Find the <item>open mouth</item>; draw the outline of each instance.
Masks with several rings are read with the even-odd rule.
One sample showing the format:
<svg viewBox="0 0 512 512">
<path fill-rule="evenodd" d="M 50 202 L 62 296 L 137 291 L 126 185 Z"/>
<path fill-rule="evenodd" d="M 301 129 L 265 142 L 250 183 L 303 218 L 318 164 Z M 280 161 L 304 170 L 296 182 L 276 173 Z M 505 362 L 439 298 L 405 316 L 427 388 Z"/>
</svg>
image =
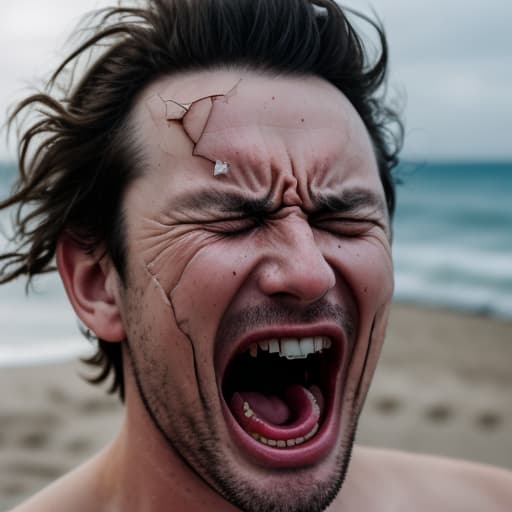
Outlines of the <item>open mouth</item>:
<svg viewBox="0 0 512 512">
<path fill-rule="evenodd" d="M 343 350 L 341 345 L 326 335 L 261 339 L 246 346 L 233 357 L 226 369 L 222 382 L 222 394 L 231 414 L 240 428 L 253 440 L 264 450 L 278 450 L 282 452 L 296 452 L 298 448 L 314 444 L 320 434 L 333 406 L 337 375 L 341 365 Z"/>
</svg>

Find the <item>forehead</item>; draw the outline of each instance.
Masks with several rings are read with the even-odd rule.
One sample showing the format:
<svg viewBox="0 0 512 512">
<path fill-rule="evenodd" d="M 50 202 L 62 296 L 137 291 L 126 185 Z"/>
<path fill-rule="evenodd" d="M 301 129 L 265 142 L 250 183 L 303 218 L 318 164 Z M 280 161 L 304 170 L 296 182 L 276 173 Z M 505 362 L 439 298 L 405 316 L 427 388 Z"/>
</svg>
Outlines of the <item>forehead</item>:
<svg viewBox="0 0 512 512">
<path fill-rule="evenodd" d="M 316 77 L 279 77 L 231 70 L 198 72 L 162 78 L 148 87 L 137 100 L 132 119 L 146 164 L 145 177 L 177 195 L 181 189 L 212 187 L 219 189 L 243 189 L 244 193 L 260 195 L 277 195 L 292 187 L 300 201 L 307 203 L 309 193 L 324 189 L 367 188 L 383 193 L 371 142 L 362 120 L 344 95 L 332 85 Z M 214 176 L 215 162 L 226 162 L 227 175 Z"/>
</svg>

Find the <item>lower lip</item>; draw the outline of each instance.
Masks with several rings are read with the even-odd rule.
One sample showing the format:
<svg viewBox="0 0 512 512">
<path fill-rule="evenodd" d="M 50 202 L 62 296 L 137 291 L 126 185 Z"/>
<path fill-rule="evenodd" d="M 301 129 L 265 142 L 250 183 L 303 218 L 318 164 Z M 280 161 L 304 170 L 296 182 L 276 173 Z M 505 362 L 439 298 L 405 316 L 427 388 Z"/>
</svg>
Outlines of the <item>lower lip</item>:
<svg viewBox="0 0 512 512">
<path fill-rule="evenodd" d="M 322 427 L 314 437 L 299 446 L 286 448 L 273 448 L 256 441 L 240 426 L 223 399 L 222 404 L 227 424 L 238 447 L 257 464 L 266 467 L 279 469 L 280 468 L 302 467 L 318 463 L 330 453 L 336 441 L 341 417 L 332 413 L 337 408 L 330 404 L 328 416 L 324 419 Z"/>
<path fill-rule="evenodd" d="M 222 396 L 221 400 L 224 417 L 233 438 L 240 450 L 255 463 L 264 467 L 279 469 L 302 467 L 317 464 L 332 452 L 338 437 L 341 418 L 340 409 L 342 391 L 341 386 L 337 385 L 338 378 L 343 373 L 346 357 L 341 357 L 342 364 L 340 366 L 341 370 L 333 377 L 330 383 L 330 393 L 325 405 L 328 412 L 323 419 L 320 429 L 314 437 L 299 446 L 283 448 L 276 448 L 265 445 L 255 440 L 242 428 L 234 417 L 229 407 Z"/>
</svg>

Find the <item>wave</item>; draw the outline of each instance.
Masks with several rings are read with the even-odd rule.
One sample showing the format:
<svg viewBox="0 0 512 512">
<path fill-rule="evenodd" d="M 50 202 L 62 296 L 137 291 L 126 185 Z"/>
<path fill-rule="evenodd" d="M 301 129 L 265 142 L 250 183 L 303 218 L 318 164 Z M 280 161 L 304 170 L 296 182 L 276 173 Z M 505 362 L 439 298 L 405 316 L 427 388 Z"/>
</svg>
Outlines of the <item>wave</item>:
<svg viewBox="0 0 512 512">
<path fill-rule="evenodd" d="M 434 306 L 443 306 L 451 309 L 487 315 L 505 319 L 512 319 L 512 295 L 509 290 L 498 290 L 492 287 L 472 284 L 454 283 L 446 283 L 441 280 L 433 281 L 426 276 L 418 273 L 397 273 L 395 277 L 395 286 L 394 301 L 399 302 L 413 303 Z"/>
<path fill-rule="evenodd" d="M 28 366 L 72 360 L 81 357 L 87 357 L 93 354 L 93 347 L 83 338 L 51 338 L 40 339 L 38 336 L 37 340 L 30 342 L 25 341 L 16 343 L 12 342 L 4 342 L 0 343 L 0 367 L 13 366 Z"/>
<path fill-rule="evenodd" d="M 466 247 L 443 245 L 402 244 L 395 248 L 395 264 L 397 269 L 415 269 L 420 272 L 445 270 L 449 270 L 454 273 L 462 273 L 470 278 L 471 276 L 480 277 L 491 280 L 509 281 L 512 288 L 512 258 L 509 254 Z"/>
<path fill-rule="evenodd" d="M 512 318 L 512 259 L 510 255 L 511 250 L 493 250 L 438 242 L 436 245 L 428 239 L 428 243 L 411 243 L 397 244 L 394 249 L 395 263 L 395 297 L 397 301 L 448 307 L 452 309 L 481 313 L 504 318 Z"/>
</svg>

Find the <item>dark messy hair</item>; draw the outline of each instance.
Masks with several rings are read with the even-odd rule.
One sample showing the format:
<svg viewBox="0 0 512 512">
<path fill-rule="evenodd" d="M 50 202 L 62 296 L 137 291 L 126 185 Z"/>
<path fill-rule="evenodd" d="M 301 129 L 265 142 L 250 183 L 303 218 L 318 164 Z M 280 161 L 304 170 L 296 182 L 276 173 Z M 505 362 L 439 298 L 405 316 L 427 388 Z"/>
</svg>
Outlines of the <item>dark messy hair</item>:
<svg viewBox="0 0 512 512">
<path fill-rule="evenodd" d="M 327 80 L 345 94 L 360 115 L 372 140 L 390 216 L 394 211 L 395 197 L 391 171 L 396 166 L 402 138 L 402 126 L 398 114 L 386 105 L 383 89 L 388 63 L 386 36 L 380 24 L 358 13 L 349 11 L 376 31 L 378 43 L 377 54 L 371 60 L 360 37 L 342 9 L 332 0 L 143 0 L 97 11 L 89 17 L 87 37 L 63 62 L 51 77 L 45 91 L 31 96 L 17 105 L 10 117 L 9 125 L 22 118 L 18 148 L 19 176 L 11 196 L 0 202 L 0 208 L 15 207 L 14 250 L 1 255 L 0 284 L 26 274 L 29 284 L 35 275 L 55 270 L 54 258 L 58 238 L 65 230 L 91 252 L 102 246 L 111 258 L 121 278 L 125 282 L 125 245 L 121 200 L 123 192 L 141 171 L 141 162 L 128 120 L 136 97 L 145 86 L 159 77 L 185 71 L 238 67 L 277 74 L 315 75 Z M 118 391 L 124 399 L 121 345 L 98 339 L 98 352 L 86 362 L 100 367 L 100 373 L 90 381 L 98 384 L 114 373 L 110 392 Z M 84 55 L 89 56 L 80 80 L 75 78 Z M 35 114 L 35 120 L 22 114 Z"/>
</svg>

